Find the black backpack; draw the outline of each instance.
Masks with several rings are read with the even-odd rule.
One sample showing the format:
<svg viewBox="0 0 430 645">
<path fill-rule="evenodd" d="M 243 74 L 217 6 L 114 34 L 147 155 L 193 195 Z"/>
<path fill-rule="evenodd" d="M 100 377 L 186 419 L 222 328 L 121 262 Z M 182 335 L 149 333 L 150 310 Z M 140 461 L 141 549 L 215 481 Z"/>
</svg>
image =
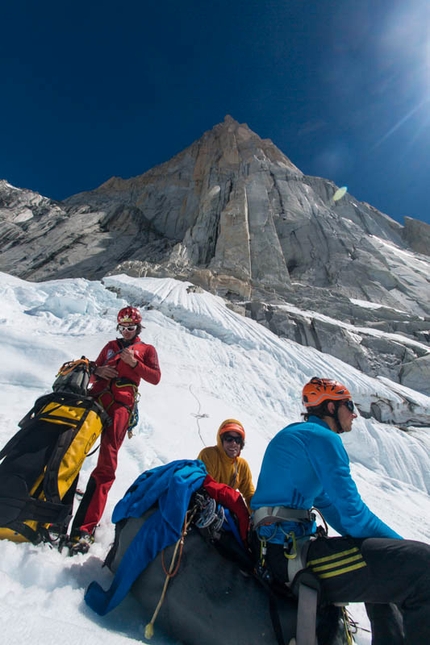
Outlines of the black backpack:
<svg viewBox="0 0 430 645">
<path fill-rule="evenodd" d="M 89 382 L 94 363 L 90 362 L 84 355 L 80 359 L 70 361 L 63 364 L 60 369 L 52 386 L 53 392 L 69 392 L 86 396 Z"/>
</svg>

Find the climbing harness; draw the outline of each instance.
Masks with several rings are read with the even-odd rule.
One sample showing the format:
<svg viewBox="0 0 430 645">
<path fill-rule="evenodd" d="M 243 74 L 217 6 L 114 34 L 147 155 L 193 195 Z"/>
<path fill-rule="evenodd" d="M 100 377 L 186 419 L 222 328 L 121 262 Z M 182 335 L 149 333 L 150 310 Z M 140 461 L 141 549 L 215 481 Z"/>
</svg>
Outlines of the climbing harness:
<svg viewBox="0 0 430 645">
<path fill-rule="evenodd" d="M 129 420 L 127 428 L 127 433 L 130 440 L 133 435 L 133 429 L 137 424 L 139 419 L 138 404 L 140 397 L 137 384 L 130 380 L 122 377 L 117 379 L 111 379 L 108 386 L 98 393 L 96 400 L 104 409 L 108 414 L 112 405 L 116 403 L 126 408 L 129 413 Z M 112 391 L 112 385 L 119 389 L 122 387 L 131 387 L 133 390 L 133 395 L 134 401 L 132 407 L 116 399 Z M 111 398 L 110 402 L 106 405 L 102 402 L 102 398 L 107 394 L 109 394 Z"/>
<path fill-rule="evenodd" d="M 274 507 L 264 506 L 255 510 L 253 514 L 253 526 L 255 530 L 257 528 L 261 525 L 265 525 L 287 521 L 305 522 L 306 521 L 315 522 L 316 516 L 313 511 L 316 509 L 305 510 L 307 509 L 295 509 L 283 506 L 276 506 Z"/>
<path fill-rule="evenodd" d="M 134 436 L 133 429 L 137 426 L 139 419 L 138 403 L 140 399 L 140 394 L 138 391 L 138 385 L 133 381 L 124 377 L 121 377 L 116 379 L 111 379 L 106 387 L 98 393 L 96 400 L 102 405 L 101 400 L 105 394 L 110 394 L 111 400 L 107 405 L 103 405 L 104 409 L 108 412 L 111 406 L 116 402 L 126 408 L 129 412 L 129 420 L 127 428 L 127 433 L 129 440 Z M 132 407 L 120 401 L 116 400 L 112 391 L 113 385 L 117 388 L 126 387 L 131 387 L 133 390 L 133 397 L 134 401 Z M 120 347 L 118 351 L 114 353 L 105 361 L 104 365 L 111 361 L 114 357 L 119 355 L 126 347 L 132 348 L 138 345 L 145 345 L 142 341 L 128 345 L 124 345 L 120 339 L 117 340 Z"/>
<path fill-rule="evenodd" d="M 260 543 L 260 553 L 259 564 L 261 573 L 268 578 L 268 572 L 265 572 L 266 566 L 267 543 L 270 543 L 278 530 L 280 528 L 285 537 L 284 544 L 284 556 L 288 563 L 287 569 L 288 577 L 287 585 L 291 586 L 297 574 L 307 566 L 307 554 L 311 540 L 328 534 L 328 526 L 321 512 L 317 508 L 305 509 L 295 509 L 283 506 L 268 507 L 264 506 L 254 511 L 252 520 L 253 528 Z M 315 534 L 297 537 L 294 531 L 287 533 L 278 525 L 285 521 L 301 523 L 315 522 L 317 512 L 323 522 L 323 526 L 319 526 Z M 256 529 L 263 526 L 270 526 L 273 525 L 273 532 L 270 536 L 261 537 Z"/>
<path fill-rule="evenodd" d="M 267 546 L 280 528 L 285 537 L 283 554 L 287 562 L 285 584 L 298 599 L 296 641 L 296 645 L 315 645 L 316 621 L 320 585 L 317 577 L 307 569 L 307 556 L 310 544 L 317 537 L 327 534 L 328 528 L 324 518 L 318 509 L 294 509 L 282 506 L 270 507 L 266 506 L 255 510 L 253 516 L 253 528 L 273 525 L 273 534 L 261 538 L 257 530 L 255 534 L 260 544 L 260 550 L 256 573 L 263 584 L 270 586 L 274 581 L 272 573 L 267 565 Z M 316 534 L 297 537 L 294 531 L 284 532 L 278 525 L 285 521 L 301 523 L 310 522 L 315 523 L 317 512 L 322 519 L 324 526 L 318 527 Z M 280 643 L 279 619 L 273 609 L 273 602 L 271 598 L 271 614 L 276 636 Z"/>
</svg>

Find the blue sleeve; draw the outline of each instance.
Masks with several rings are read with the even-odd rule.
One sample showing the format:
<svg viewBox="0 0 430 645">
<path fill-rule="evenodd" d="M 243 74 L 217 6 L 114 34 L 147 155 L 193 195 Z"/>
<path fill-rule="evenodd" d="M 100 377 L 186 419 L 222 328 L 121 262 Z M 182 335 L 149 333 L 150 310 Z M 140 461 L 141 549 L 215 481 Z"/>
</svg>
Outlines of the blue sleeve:
<svg viewBox="0 0 430 645">
<path fill-rule="evenodd" d="M 327 495 L 323 493 L 314 500 L 314 505 L 321 513 L 324 518 L 332 528 L 333 528 L 341 535 L 346 535 L 347 531 L 343 525 L 340 515 L 335 506 L 334 507 Z"/>
<path fill-rule="evenodd" d="M 400 535 L 393 530 L 375 515 L 370 510 L 362 499 L 351 476 L 348 456 L 339 436 L 334 434 L 327 439 L 327 435 L 319 442 L 313 443 L 310 453 L 310 459 L 320 481 L 324 492 L 315 499 L 315 506 L 320 509 L 329 524 L 342 535 L 348 535 L 359 538 L 376 537 L 402 539 Z"/>
</svg>

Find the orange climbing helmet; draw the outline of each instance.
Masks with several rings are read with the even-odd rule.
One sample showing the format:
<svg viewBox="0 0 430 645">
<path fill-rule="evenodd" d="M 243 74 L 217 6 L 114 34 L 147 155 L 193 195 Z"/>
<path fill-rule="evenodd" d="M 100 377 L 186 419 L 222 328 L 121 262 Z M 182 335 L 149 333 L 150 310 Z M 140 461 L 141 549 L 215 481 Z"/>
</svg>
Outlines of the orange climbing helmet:
<svg viewBox="0 0 430 645">
<path fill-rule="evenodd" d="M 224 434 L 230 432 L 234 432 L 238 433 L 241 437 L 244 442 L 245 438 L 245 431 L 243 425 L 238 420 L 234 419 L 227 419 L 222 422 L 218 430 L 218 434 L 220 437 Z"/>
<path fill-rule="evenodd" d="M 302 394 L 302 399 L 303 405 L 307 408 L 316 407 L 320 405 L 325 401 L 353 400 L 351 394 L 346 386 L 335 380 L 323 378 L 314 377 L 303 387 Z"/>
</svg>

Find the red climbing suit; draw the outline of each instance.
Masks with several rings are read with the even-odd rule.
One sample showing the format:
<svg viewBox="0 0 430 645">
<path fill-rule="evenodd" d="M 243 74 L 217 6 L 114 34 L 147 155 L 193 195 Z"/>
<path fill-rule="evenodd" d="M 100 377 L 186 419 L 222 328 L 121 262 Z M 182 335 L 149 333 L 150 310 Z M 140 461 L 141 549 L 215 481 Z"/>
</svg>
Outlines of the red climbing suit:
<svg viewBox="0 0 430 645">
<path fill-rule="evenodd" d="M 126 434 L 137 393 L 139 384 L 142 379 L 156 386 L 160 380 L 161 376 L 156 349 L 151 345 L 145 344 L 137 337 L 128 343 L 121 339 L 111 341 L 103 348 L 95 362 L 97 367 L 111 365 L 117 370 L 118 376 L 112 379 L 104 379 L 93 376 L 91 380 L 92 386 L 89 392 L 103 407 L 108 413 L 112 421 L 103 431 L 97 465 L 91 474 L 85 493 L 73 522 L 72 535 L 78 531 L 93 532 L 101 519 L 107 500 L 108 493 L 115 479 L 119 451 Z M 133 349 L 137 365 L 132 368 L 120 358 L 120 353 L 126 346 Z"/>
</svg>

